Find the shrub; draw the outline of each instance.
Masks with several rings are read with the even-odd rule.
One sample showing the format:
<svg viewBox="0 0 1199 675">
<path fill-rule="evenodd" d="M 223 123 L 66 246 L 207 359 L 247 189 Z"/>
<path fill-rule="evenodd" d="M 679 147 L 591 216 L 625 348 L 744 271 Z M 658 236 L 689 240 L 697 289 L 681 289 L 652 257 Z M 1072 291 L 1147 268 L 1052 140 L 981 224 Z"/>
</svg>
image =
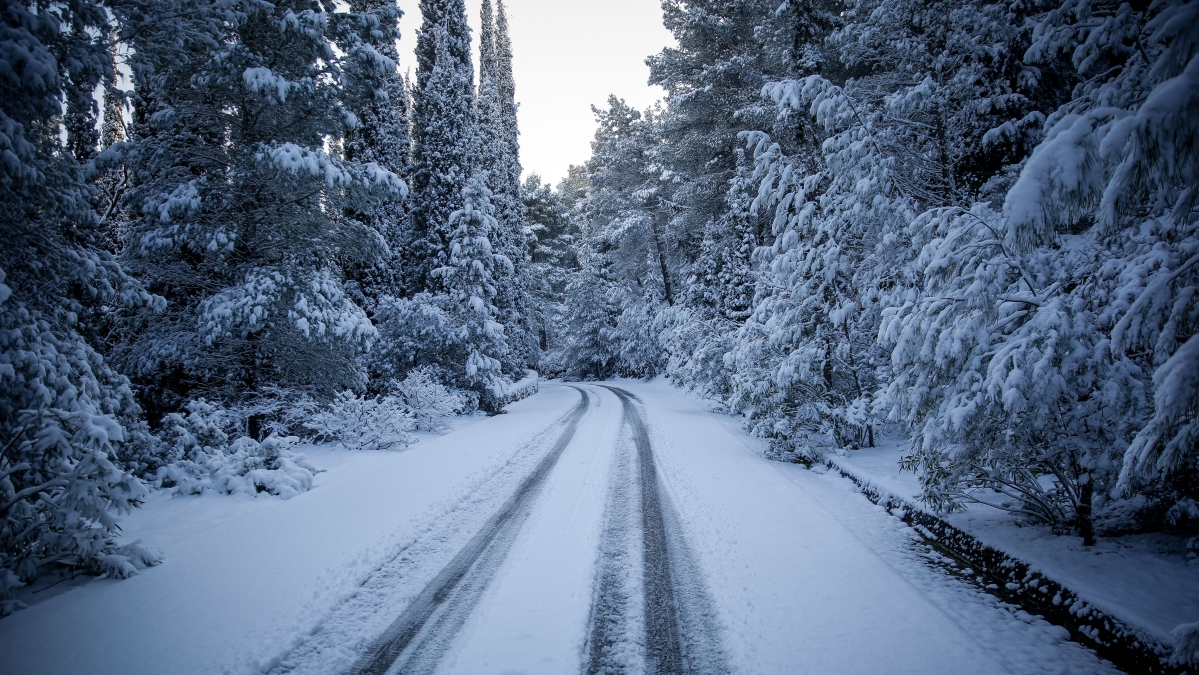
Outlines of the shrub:
<svg viewBox="0 0 1199 675">
<path fill-rule="evenodd" d="M 419 367 L 409 372 L 403 381 L 392 380 L 391 385 L 392 392 L 401 402 L 411 416 L 416 430 L 435 432 L 443 430 L 447 427 L 444 418 L 463 412 L 466 402 L 461 395 L 448 389 L 436 379 L 429 367 Z"/>
<path fill-rule="evenodd" d="M 156 485 L 163 488 L 173 488 L 183 494 L 198 494 L 210 490 L 226 494 L 267 492 L 287 499 L 309 489 L 318 470 L 291 449 L 298 439 L 294 437 L 281 437 L 273 433 L 261 442 L 242 434 L 230 441 L 230 431 L 237 427 L 238 418 L 220 405 L 202 399 L 189 402 L 187 414 L 171 413 L 164 418 L 159 436 L 162 454 L 166 463 L 157 470 Z"/>
<path fill-rule="evenodd" d="M 415 428 L 416 422 L 413 415 L 400 399 L 394 396 L 363 397 L 346 390 L 337 394 L 329 404 L 322 406 L 318 404 L 310 403 L 308 418 L 302 425 L 311 431 L 315 440 L 338 443 L 351 450 L 381 450 L 410 444 L 413 440 L 410 432 Z"/>
</svg>

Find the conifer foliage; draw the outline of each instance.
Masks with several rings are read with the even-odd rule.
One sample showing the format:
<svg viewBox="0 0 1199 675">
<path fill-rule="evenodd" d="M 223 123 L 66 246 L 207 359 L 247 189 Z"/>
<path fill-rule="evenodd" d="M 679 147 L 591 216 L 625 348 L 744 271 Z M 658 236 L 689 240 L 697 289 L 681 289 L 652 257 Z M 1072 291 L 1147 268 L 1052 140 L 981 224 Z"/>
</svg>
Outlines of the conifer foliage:
<svg viewBox="0 0 1199 675">
<path fill-rule="evenodd" d="M 373 162 L 348 161 L 325 152 L 325 138 L 342 138 L 351 117 L 342 105 L 343 82 L 358 83 L 346 71 L 374 73 L 368 83 L 374 89 L 391 62 L 364 42 L 357 42 L 339 59 L 333 51 L 334 37 L 360 28 L 358 16 L 327 17 L 314 2 L 251 5 L 230 17 L 221 7 L 189 12 L 163 1 L 131 28 L 136 89 L 150 94 L 139 114 L 138 139 L 107 150 L 106 162 L 123 157 L 142 178 L 129 195 L 130 244 L 123 254 L 128 268 L 169 302 L 166 316 L 142 313 L 127 320 L 129 339 L 117 351 L 118 358 L 145 388 L 145 400 L 168 409 L 197 392 L 234 401 L 267 384 L 321 390 L 362 387 L 364 377 L 355 359 L 369 348 L 377 333 L 364 312 L 347 296 L 343 284 L 345 264 L 364 264 L 380 256 L 384 245 L 377 231 L 345 214 L 369 209 L 382 199 L 401 199 L 407 189 L 396 175 Z M 162 45 L 183 38 L 193 47 L 181 54 Z"/>
<path fill-rule="evenodd" d="M 412 184 L 413 196 L 411 206 L 412 230 L 405 273 L 409 292 L 430 291 L 435 287 L 431 272 L 449 263 L 451 232 L 449 216 L 461 206 L 461 191 L 477 169 L 478 134 L 475 119 L 474 74 L 464 0 L 421 0 L 423 22 L 417 40 L 416 54 L 417 64 L 413 116 Z"/>
<path fill-rule="evenodd" d="M 481 408 L 497 413 L 507 400 L 509 385 L 540 359 L 535 341 L 514 356 L 503 325 L 531 326 L 524 286 L 517 283 L 512 264 L 527 261 L 508 33 L 501 7 L 482 108 L 477 108 L 464 0 L 423 0 L 414 92 L 400 72 L 397 28 L 402 14 L 393 0 L 152 0 L 15 1 L 0 6 L 0 458 L 0 615 L 18 609 L 17 589 L 47 577 L 95 572 L 123 578 L 159 561 L 155 553 L 118 540 L 118 519 L 157 489 L 289 497 L 310 488 L 317 469 L 292 451 L 297 434 L 354 448 L 409 442 L 408 428 L 441 429 L 441 416 Z"/>
<path fill-rule="evenodd" d="M 133 472 L 146 435 L 129 383 L 104 357 L 95 335 L 109 306 L 162 306 L 162 299 L 148 293 L 99 245 L 99 226 L 82 163 L 97 151 L 93 129 L 73 129 L 64 148 L 59 125 L 69 122 L 62 101 L 77 107 L 72 124 L 93 109 L 92 91 L 113 76 L 106 39 L 107 18 L 103 6 L 89 1 L 59 3 L 7 2 L 0 11 L 0 164 L 0 331 L 0 616 L 21 606 L 9 596 L 12 590 L 50 572 L 75 571 L 128 576 L 158 557 L 135 546 L 121 548 L 115 541 L 118 515 L 138 505 L 148 490 Z"/>
<path fill-rule="evenodd" d="M 880 433 L 906 433 L 912 442 L 902 467 L 917 472 L 928 504 L 947 511 L 980 501 L 1093 542 L 1101 533 L 1193 525 L 1199 480 L 1195 446 L 1199 397 L 1195 237 L 1199 3 L 1189 0 L 1130 3 L 1075 0 L 1039 3 L 854 0 L 706 1 L 664 3 L 664 17 L 678 44 L 649 59 L 653 79 L 670 93 L 664 107 L 640 113 L 613 101 L 599 121 L 582 197 L 572 214 L 582 227 L 584 260 L 564 300 L 572 331 L 561 351 L 584 377 L 665 369 L 675 382 L 722 400 L 783 456 L 810 462 L 824 452 L 873 445 Z"/>
</svg>

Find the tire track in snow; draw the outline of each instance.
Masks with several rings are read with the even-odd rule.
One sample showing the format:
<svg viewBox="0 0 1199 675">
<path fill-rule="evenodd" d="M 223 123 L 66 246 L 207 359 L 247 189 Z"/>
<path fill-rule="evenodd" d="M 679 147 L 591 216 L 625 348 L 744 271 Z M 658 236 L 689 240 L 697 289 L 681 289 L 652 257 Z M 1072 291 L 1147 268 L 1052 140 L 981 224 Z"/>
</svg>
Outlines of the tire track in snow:
<svg viewBox="0 0 1199 675">
<path fill-rule="evenodd" d="M 374 643 L 351 670 L 354 675 L 383 675 L 398 663 L 404 673 L 428 672 L 433 669 L 508 552 L 546 479 L 574 435 L 590 404 L 589 395 L 582 389 L 573 386 L 580 394 L 581 400 L 571 412 L 564 430 L 546 455 L 520 484 L 515 492 L 451 561 L 408 605 L 403 612 Z"/>
<path fill-rule="evenodd" d="M 630 392 L 602 384 L 619 398 L 637 450 L 643 554 L 643 576 L 645 673 L 672 674 L 727 673 L 711 601 L 704 589 L 702 577 L 684 538 L 672 507 L 661 491 L 651 443 L 645 424 L 634 402 L 641 400 Z M 589 674 L 622 672 L 623 668 L 608 650 L 620 642 L 610 612 L 620 604 L 619 590 L 629 586 L 610 576 L 620 574 L 616 566 L 606 566 L 601 562 L 592 614 L 587 669 Z M 618 538 L 608 539 L 609 528 L 605 527 L 605 542 L 601 544 L 601 552 L 617 543 Z"/>
<path fill-rule="evenodd" d="M 608 479 L 609 485 L 604 514 L 589 622 L 586 653 L 588 659 L 585 671 L 588 675 L 612 675 L 629 670 L 639 659 L 644 647 L 642 638 L 636 630 L 642 626 L 641 608 L 636 604 L 641 594 L 638 577 L 634 573 L 642 556 L 635 525 L 639 510 L 636 503 L 631 437 L 626 437 L 624 429 L 618 437 L 616 452 Z"/>
</svg>

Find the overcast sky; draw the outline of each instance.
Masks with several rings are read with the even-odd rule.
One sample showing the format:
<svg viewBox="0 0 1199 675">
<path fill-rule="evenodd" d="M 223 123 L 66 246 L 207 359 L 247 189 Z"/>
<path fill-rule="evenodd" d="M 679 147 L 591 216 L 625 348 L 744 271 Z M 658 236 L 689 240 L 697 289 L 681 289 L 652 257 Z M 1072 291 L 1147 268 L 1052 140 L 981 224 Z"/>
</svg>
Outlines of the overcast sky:
<svg viewBox="0 0 1199 675">
<path fill-rule="evenodd" d="M 670 33 L 662 25 L 660 0 L 506 0 L 513 45 L 514 65 L 521 134 L 521 157 L 526 175 L 533 170 L 555 185 L 571 164 L 583 163 L 590 155 L 590 144 L 595 128 L 591 105 L 604 105 L 610 92 L 643 109 L 664 95 L 660 88 L 647 86 L 648 69 L 643 60 L 674 41 Z M 415 32 L 420 26 L 419 0 L 398 0 L 405 14 L 401 21 L 401 70 L 415 69 Z M 480 0 L 466 0 L 475 42 L 477 71 L 477 42 Z"/>
</svg>

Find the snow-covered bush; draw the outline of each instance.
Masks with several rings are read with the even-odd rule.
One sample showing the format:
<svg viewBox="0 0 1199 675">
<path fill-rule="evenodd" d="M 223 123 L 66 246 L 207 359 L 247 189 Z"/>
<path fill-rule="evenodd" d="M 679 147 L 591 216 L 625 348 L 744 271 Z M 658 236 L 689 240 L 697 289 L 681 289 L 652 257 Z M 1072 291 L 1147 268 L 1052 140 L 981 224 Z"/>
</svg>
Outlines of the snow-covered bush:
<svg viewBox="0 0 1199 675">
<path fill-rule="evenodd" d="M 315 439 L 319 441 L 339 443 L 348 450 L 382 450 L 410 444 L 413 439 L 410 432 L 416 427 L 416 420 L 401 399 L 395 396 L 361 396 L 349 391 L 337 394 L 327 405 L 313 404 L 304 426 L 312 432 Z"/>
<path fill-rule="evenodd" d="M 1171 662 L 1177 665 L 1199 665 L 1199 622 L 1178 625 L 1171 633 L 1175 639 L 1175 647 L 1172 655 Z"/>
<path fill-rule="evenodd" d="M 462 412 L 465 402 L 461 395 L 451 391 L 438 381 L 432 369 L 426 366 L 414 369 L 401 381 L 392 381 L 391 389 L 409 415 L 416 430 L 434 432 L 446 429 L 445 418 Z"/>
<path fill-rule="evenodd" d="M 260 442 L 247 436 L 237 435 L 231 440 L 230 430 L 238 427 L 236 417 L 220 406 L 201 399 L 189 402 L 187 414 L 172 413 L 164 417 L 159 435 L 162 456 L 170 461 L 157 470 L 156 479 L 158 486 L 186 494 L 198 494 L 208 491 L 230 494 L 253 494 L 264 492 L 287 498 L 308 490 L 318 470 L 291 449 L 298 439 L 294 437 L 282 437 L 272 434 Z"/>
</svg>

